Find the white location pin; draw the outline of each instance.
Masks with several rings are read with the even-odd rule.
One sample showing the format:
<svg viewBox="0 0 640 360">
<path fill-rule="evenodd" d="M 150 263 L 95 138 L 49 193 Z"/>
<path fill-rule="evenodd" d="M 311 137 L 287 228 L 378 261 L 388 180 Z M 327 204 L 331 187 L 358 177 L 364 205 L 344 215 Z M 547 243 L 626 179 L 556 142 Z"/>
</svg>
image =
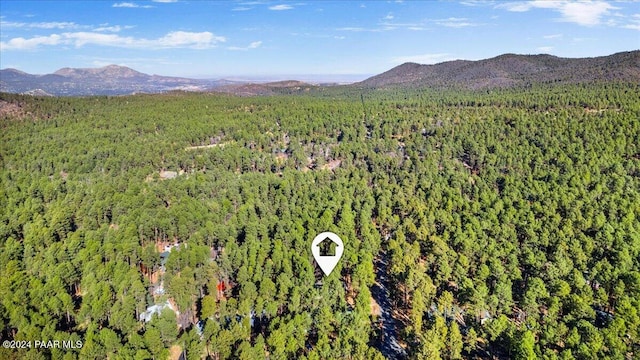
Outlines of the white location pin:
<svg viewBox="0 0 640 360">
<path fill-rule="evenodd" d="M 316 236 L 312 242 L 311 247 L 313 257 L 323 272 L 327 276 L 331 273 L 339 261 L 344 251 L 344 246 L 342 241 L 339 236 L 331 232 L 323 232 Z"/>
</svg>

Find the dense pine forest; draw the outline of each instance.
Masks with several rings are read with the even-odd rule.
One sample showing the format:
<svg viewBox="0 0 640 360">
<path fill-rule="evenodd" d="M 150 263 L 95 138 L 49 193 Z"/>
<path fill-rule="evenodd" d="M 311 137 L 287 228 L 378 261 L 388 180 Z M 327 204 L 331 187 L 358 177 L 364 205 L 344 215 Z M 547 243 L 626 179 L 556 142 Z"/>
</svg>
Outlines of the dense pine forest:
<svg viewBox="0 0 640 360">
<path fill-rule="evenodd" d="M 377 90 L 348 87 L 321 88 L 270 96 L 241 97 L 209 93 L 176 93 L 111 97 L 57 98 L 0 94 L 0 313 L 2 341 L 71 340 L 81 343 L 76 349 L 0 348 L 0 359 L 164 359 L 182 354 L 188 359 L 382 359 L 388 356 L 411 359 L 636 359 L 640 354 L 640 85 L 609 82 L 589 85 L 536 85 L 525 88 L 485 91 Z M 314 262 L 309 247 L 314 236 L 323 230 L 338 233 L 345 243 L 344 257 L 332 274 L 326 278 Z M 390 336 L 400 348 L 388 353 Z"/>
</svg>

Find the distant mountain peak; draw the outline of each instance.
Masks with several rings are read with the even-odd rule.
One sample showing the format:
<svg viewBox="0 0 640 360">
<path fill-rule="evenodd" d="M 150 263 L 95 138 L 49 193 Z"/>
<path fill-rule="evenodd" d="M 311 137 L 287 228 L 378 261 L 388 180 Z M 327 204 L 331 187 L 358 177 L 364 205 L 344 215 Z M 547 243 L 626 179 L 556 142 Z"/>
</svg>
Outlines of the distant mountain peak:
<svg viewBox="0 0 640 360">
<path fill-rule="evenodd" d="M 87 77 L 104 76 L 120 78 L 143 77 L 147 77 L 149 76 L 125 66 L 115 65 L 114 64 L 98 68 L 70 68 L 66 67 L 58 70 L 52 74 L 63 76 L 76 78 L 80 77 Z"/>
<path fill-rule="evenodd" d="M 120 65 L 112 64 L 104 66 L 103 67 L 99 69 L 127 69 L 132 70 L 129 67 Z"/>
<path fill-rule="evenodd" d="M 22 75 L 27 75 L 29 74 L 25 72 L 14 68 L 5 68 L 7 69 L 2 69 L 3 72 L 12 73 Z"/>
</svg>

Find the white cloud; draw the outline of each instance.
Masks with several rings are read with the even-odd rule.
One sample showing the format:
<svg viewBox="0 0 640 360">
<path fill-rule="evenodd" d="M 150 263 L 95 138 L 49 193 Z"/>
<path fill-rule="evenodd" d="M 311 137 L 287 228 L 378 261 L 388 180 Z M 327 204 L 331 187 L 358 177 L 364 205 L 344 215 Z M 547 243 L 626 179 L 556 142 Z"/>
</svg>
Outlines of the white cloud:
<svg viewBox="0 0 640 360">
<path fill-rule="evenodd" d="M 81 26 L 73 22 L 38 22 L 34 23 L 14 22 L 10 22 L 2 20 L 0 23 L 0 27 L 5 28 L 26 28 L 49 29 L 71 29 L 78 28 Z"/>
<path fill-rule="evenodd" d="M 175 31 L 167 33 L 164 37 L 156 39 L 146 39 L 142 38 L 126 37 L 115 34 L 108 34 L 93 32 L 70 32 L 59 34 L 53 34 L 45 37 L 41 36 L 28 39 L 20 38 L 15 38 L 8 41 L 0 43 L 2 50 L 31 50 L 46 45 L 68 45 L 78 47 L 89 45 L 145 49 L 178 48 L 204 49 L 214 47 L 219 43 L 227 41 L 224 37 L 215 35 L 209 32 L 193 32 Z"/>
<path fill-rule="evenodd" d="M 512 2 L 510 3 L 503 3 L 496 6 L 496 8 L 499 8 L 504 9 L 508 11 L 515 12 L 526 12 L 530 10 L 534 7 L 531 3 L 521 2 Z"/>
<path fill-rule="evenodd" d="M 231 10 L 233 11 L 247 11 L 253 9 L 252 7 L 236 7 Z"/>
<path fill-rule="evenodd" d="M 640 32 L 640 13 L 638 14 L 634 14 L 630 17 L 632 18 L 630 23 L 623 26 L 623 28 L 634 30 L 639 30 Z"/>
<path fill-rule="evenodd" d="M 363 32 L 380 32 L 391 31 L 401 29 L 405 29 L 414 31 L 427 30 L 423 23 L 404 23 L 384 22 L 378 23 L 378 27 L 364 28 L 366 27 L 344 27 L 334 29 L 338 31 Z"/>
<path fill-rule="evenodd" d="M 435 23 L 439 25 L 447 27 L 460 28 L 464 27 L 477 26 L 477 24 L 471 23 L 467 18 L 463 18 L 449 17 L 451 18 L 444 19 L 434 20 Z"/>
<path fill-rule="evenodd" d="M 114 3 L 112 6 L 112 7 L 117 8 L 135 8 L 139 6 L 133 3 L 123 2 L 121 3 Z"/>
<path fill-rule="evenodd" d="M 290 5 L 283 4 L 279 4 L 279 5 L 270 6 L 269 9 L 269 10 L 278 11 L 289 10 L 294 8 Z"/>
<path fill-rule="evenodd" d="M 249 44 L 249 45 L 245 47 L 241 47 L 233 46 L 227 48 L 228 50 L 239 51 L 246 51 L 250 49 L 255 49 L 261 46 L 262 45 L 262 41 L 256 41 Z"/>
<path fill-rule="evenodd" d="M 122 2 L 120 3 L 114 3 L 112 6 L 112 7 L 117 8 L 153 8 L 153 6 L 149 5 L 140 5 L 135 3 L 129 2 Z"/>
<path fill-rule="evenodd" d="M 605 2 L 596 2 L 592 3 L 566 3 L 560 10 L 565 20 L 569 22 L 573 22 L 582 25 L 596 25 L 600 23 L 600 18 L 611 10 L 616 8 Z"/>
<path fill-rule="evenodd" d="M 132 47 L 135 41 L 135 39 L 131 37 L 123 37 L 113 34 L 106 34 L 90 32 L 76 32 L 74 33 L 63 33 L 62 36 L 64 39 L 66 44 L 70 44 L 77 47 L 81 47 L 88 44 L 97 45 L 109 46 Z"/>
<path fill-rule="evenodd" d="M 387 20 L 393 20 L 394 18 L 393 14 L 391 13 L 389 13 L 382 19 Z"/>
<path fill-rule="evenodd" d="M 432 54 L 427 54 L 404 56 L 396 57 L 392 58 L 391 62 L 397 64 L 405 63 L 407 62 L 411 62 L 423 64 L 433 64 L 451 60 L 454 59 L 447 53 L 434 53 Z"/>
<path fill-rule="evenodd" d="M 101 24 L 97 26 L 93 25 L 82 25 L 72 22 L 36 22 L 32 23 L 20 22 L 13 22 L 0 20 L 0 27 L 5 28 L 36 29 L 44 29 L 48 30 L 59 29 L 63 30 L 80 29 L 90 29 L 93 31 L 105 32 L 103 31 L 114 32 L 119 32 L 123 30 L 134 28 L 134 26 L 126 25 L 123 26 L 119 25 L 110 25 L 107 23 Z"/>
<path fill-rule="evenodd" d="M 340 28 L 336 28 L 336 31 L 349 31 L 358 32 L 367 31 L 367 29 L 360 27 L 344 27 Z"/>
<path fill-rule="evenodd" d="M 575 2 L 554 0 L 535 0 L 536 1 L 502 3 L 495 7 L 502 8 L 514 12 L 525 12 L 535 8 L 544 9 L 551 9 L 561 14 L 561 20 L 574 23 L 585 26 L 591 26 L 600 24 L 602 17 L 609 14 L 609 11 L 617 8 L 604 1 Z"/>
<path fill-rule="evenodd" d="M 545 39 L 554 39 L 563 37 L 563 34 L 550 34 L 552 35 L 546 35 L 542 37 Z"/>
<path fill-rule="evenodd" d="M 123 26 L 118 25 L 108 26 L 108 24 L 105 24 L 93 29 L 93 31 L 104 32 L 120 32 L 120 31 L 133 28 L 134 26 L 127 25 Z"/>
<path fill-rule="evenodd" d="M 200 49 L 208 48 L 219 42 L 226 42 L 225 37 L 217 36 L 209 32 L 199 32 L 199 33 L 179 31 L 175 31 L 170 33 L 159 39 L 150 41 L 153 47 L 155 42 L 162 47 L 186 47 Z"/>
<path fill-rule="evenodd" d="M 481 6 L 490 5 L 494 3 L 494 1 L 482 0 L 467 0 L 465 1 L 461 1 L 460 4 L 467 6 Z"/>
<path fill-rule="evenodd" d="M 55 34 L 47 36 L 39 36 L 27 39 L 20 37 L 11 39 L 7 42 L 0 42 L 0 51 L 9 50 L 29 50 L 34 49 L 42 45 L 56 45 L 60 44 L 63 39 L 60 35 Z"/>
<path fill-rule="evenodd" d="M 543 47 L 538 47 L 536 50 L 543 53 L 549 53 L 555 48 L 551 46 L 541 46 Z"/>
<path fill-rule="evenodd" d="M 153 2 L 160 3 L 175 3 L 179 1 L 177 0 L 152 0 Z"/>
</svg>

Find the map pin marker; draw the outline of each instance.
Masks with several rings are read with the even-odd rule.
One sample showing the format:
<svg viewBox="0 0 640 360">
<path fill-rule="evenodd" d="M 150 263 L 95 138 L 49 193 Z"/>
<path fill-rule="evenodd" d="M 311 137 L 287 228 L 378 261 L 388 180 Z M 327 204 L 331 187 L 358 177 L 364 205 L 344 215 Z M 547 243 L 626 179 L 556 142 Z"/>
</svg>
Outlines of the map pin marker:
<svg viewBox="0 0 640 360">
<path fill-rule="evenodd" d="M 331 232 L 323 232 L 316 236 L 312 242 L 311 247 L 313 257 L 323 272 L 327 276 L 331 273 L 339 261 L 344 251 L 344 246 L 342 241 L 339 236 Z"/>
</svg>

